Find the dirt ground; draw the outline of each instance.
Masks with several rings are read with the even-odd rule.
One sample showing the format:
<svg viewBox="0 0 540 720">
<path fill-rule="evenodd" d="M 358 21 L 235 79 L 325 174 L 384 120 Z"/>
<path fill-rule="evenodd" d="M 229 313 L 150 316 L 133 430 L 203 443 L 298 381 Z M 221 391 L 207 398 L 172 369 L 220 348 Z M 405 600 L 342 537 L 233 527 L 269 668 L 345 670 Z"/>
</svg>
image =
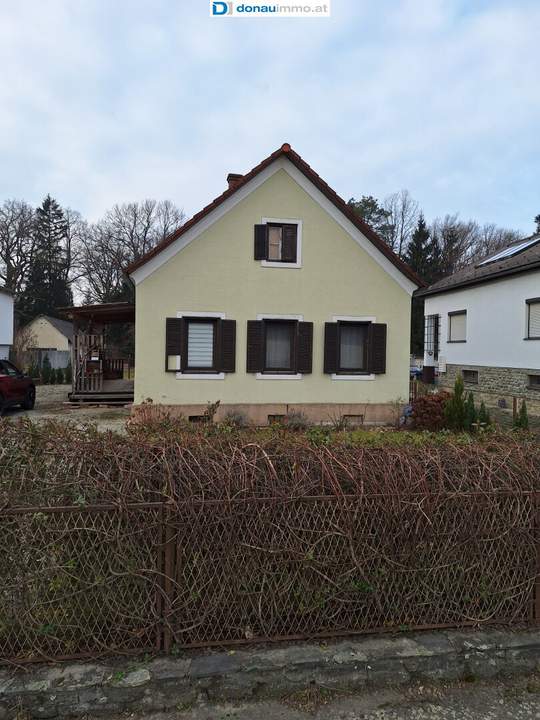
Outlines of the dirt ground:
<svg viewBox="0 0 540 720">
<path fill-rule="evenodd" d="M 5 415 L 12 418 L 27 416 L 34 422 L 51 419 L 60 420 L 82 425 L 90 423 L 96 425 L 101 430 L 111 430 L 121 433 L 125 433 L 125 423 L 130 413 L 130 407 L 112 407 L 102 406 L 84 407 L 68 404 L 68 394 L 71 389 L 71 385 L 44 385 L 36 387 L 36 404 L 34 409 L 30 411 L 21 410 L 17 408 L 7 410 Z"/>
<path fill-rule="evenodd" d="M 347 695 L 342 693 L 326 693 L 320 689 L 302 692 L 278 701 L 215 705 L 206 704 L 203 699 L 192 707 L 180 707 L 174 712 L 151 714 L 126 714 L 109 718 L 109 720 L 224 720 L 536 720 L 540 717 L 540 677 L 535 677 L 494 683 L 460 683 L 448 686 L 420 686 L 404 689 L 391 689 Z"/>
</svg>

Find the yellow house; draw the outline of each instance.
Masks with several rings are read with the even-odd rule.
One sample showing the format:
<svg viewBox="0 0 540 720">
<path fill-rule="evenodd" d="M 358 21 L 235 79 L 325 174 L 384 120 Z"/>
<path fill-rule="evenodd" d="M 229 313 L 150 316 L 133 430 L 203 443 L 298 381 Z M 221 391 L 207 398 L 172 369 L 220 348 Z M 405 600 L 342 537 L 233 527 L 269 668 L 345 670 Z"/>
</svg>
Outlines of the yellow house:
<svg viewBox="0 0 540 720">
<path fill-rule="evenodd" d="M 73 326 L 71 322 L 46 315 L 40 315 L 35 318 L 22 329 L 27 335 L 29 339 L 29 344 L 28 349 L 33 349 L 59 351 L 70 351 L 73 337 Z"/>
<path fill-rule="evenodd" d="M 421 284 L 416 276 L 287 143 L 245 175 L 228 174 L 229 188 L 182 227 L 127 269 L 136 287 L 135 335 L 136 345 L 135 404 L 151 398 L 154 403 L 175 407 L 186 416 L 200 417 L 209 402 L 221 401 L 217 419 L 234 410 L 260 425 L 292 412 L 302 412 L 313 422 L 327 422 L 346 415 L 367 423 L 391 420 L 397 402 L 408 399 L 411 294 Z"/>
</svg>

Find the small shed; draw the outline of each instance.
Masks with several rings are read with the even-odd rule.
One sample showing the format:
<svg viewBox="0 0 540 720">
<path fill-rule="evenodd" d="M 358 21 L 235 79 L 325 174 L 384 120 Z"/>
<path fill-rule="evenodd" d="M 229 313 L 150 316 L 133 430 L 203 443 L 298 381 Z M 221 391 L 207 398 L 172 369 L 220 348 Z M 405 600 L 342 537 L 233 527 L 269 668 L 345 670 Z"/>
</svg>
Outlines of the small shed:
<svg viewBox="0 0 540 720">
<path fill-rule="evenodd" d="M 118 302 L 61 308 L 61 313 L 73 323 L 72 365 L 73 369 L 73 384 L 70 400 L 76 402 L 86 401 L 101 402 L 128 403 L 133 401 L 134 393 L 134 355 L 132 350 L 135 315 L 135 305 L 127 302 Z"/>
</svg>

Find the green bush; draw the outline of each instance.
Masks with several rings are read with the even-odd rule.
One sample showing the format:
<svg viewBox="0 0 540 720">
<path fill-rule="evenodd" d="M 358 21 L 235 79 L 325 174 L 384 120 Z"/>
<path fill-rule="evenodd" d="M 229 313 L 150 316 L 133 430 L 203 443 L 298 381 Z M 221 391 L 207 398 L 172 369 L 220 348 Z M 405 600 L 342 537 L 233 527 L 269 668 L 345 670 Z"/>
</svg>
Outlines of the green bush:
<svg viewBox="0 0 540 720">
<path fill-rule="evenodd" d="M 71 364 L 68 364 L 66 368 L 64 370 L 64 381 L 67 385 L 72 383 L 72 368 Z"/>
<path fill-rule="evenodd" d="M 478 416 L 478 424 L 482 427 L 486 427 L 491 425 L 491 418 L 489 413 L 485 406 L 484 402 L 482 401 L 479 409 Z"/>
<path fill-rule="evenodd" d="M 56 370 L 53 368 L 51 368 L 49 378 L 49 384 L 53 385 L 56 384 L 57 380 Z"/>
<path fill-rule="evenodd" d="M 473 430 L 477 422 L 477 414 L 474 403 L 474 397 L 472 392 L 469 392 L 465 405 L 465 414 L 464 425 L 463 429 L 469 432 Z"/>
<path fill-rule="evenodd" d="M 43 384 L 49 384 L 51 381 L 52 370 L 50 362 L 48 355 L 45 355 L 42 362 L 41 372 L 41 376 Z"/>
<path fill-rule="evenodd" d="M 523 400 L 519 411 L 513 423 L 513 427 L 517 429 L 528 430 L 529 428 L 529 422 L 528 413 L 525 400 Z"/>
<path fill-rule="evenodd" d="M 63 384 L 64 382 L 64 374 L 62 369 L 61 368 L 57 368 L 55 372 L 56 374 L 56 384 Z"/>
<path fill-rule="evenodd" d="M 464 398 L 464 383 L 461 373 L 456 378 L 453 393 L 444 406 L 444 414 L 446 427 L 455 431 L 460 431 L 464 429 L 466 420 L 466 404 Z"/>
</svg>

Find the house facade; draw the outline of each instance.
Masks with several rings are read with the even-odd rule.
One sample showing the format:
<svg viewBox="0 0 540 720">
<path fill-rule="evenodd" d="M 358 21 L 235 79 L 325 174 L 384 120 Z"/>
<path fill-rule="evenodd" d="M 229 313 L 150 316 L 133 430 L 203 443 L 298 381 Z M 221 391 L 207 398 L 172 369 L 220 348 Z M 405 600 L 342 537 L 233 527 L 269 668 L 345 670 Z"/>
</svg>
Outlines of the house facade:
<svg viewBox="0 0 540 720">
<path fill-rule="evenodd" d="M 69 321 L 42 314 L 38 316 L 18 330 L 16 338 L 18 348 L 27 355 L 29 361 L 41 367 L 46 356 L 53 368 L 64 368 L 70 364 L 73 335 L 73 324 Z"/>
<path fill-rule="evenodd" d="M 261 425 L 292 412 L 302 412 L 312 421 L 325 423 L 343 415 L 368 423 L 389 421 L 395 413 L 395 402 L 408 399 L 411 295 L 421 282 L 286 143 L 246 175 L 228 175 L 229 189 L 165 241 L 127 269 L 136 287 L 135 334 L 136 341 L 135 404 L 150 398 L 155 403 L 174 407 L 188 417 L 199 418 L 209 402 L 221 401 L 218 418 L 232 410 Z"/>
<path fill-rule="evenodd" d="M 452 387 L 457 374 L 462 374 L 467 389 L 488 396 L 495 402 L 504 404 L 512 397 L 525 398 L 530 406 L 540 408 L 540 234 L 517 242 L 417 293 L 425 298 L 425 346 L 424 367 L 438 367 L 441 386 Z"/>
<path fill-rule="evenodd" d="M 0 286 L 0 359 L 8 359 L 10 350 L 13 343 L 14 313 L 14 301 L 11 292 Z"/>
</svg>

